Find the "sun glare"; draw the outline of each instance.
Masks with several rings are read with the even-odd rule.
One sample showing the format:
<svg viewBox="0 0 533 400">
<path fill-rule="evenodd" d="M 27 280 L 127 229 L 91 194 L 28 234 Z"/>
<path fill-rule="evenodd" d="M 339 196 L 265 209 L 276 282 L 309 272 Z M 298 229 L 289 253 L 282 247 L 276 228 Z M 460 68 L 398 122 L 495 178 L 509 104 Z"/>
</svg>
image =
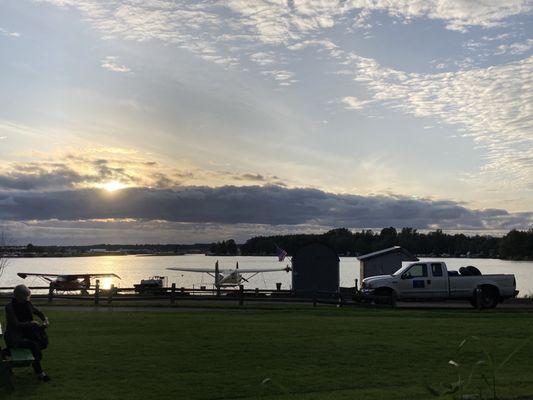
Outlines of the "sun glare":
<svg viewBox="0 0 533 400">
<path fill-rule="evenodd" d="M 106 277 L 105 277 L 101 279 L 100 286 L 101 289 L 108 290 L 110 289 L 113 282 L 112 278 Z"/>
<path fill-rule="evenodd" d="M 113 192 L 118 190 L 123 189 L 127 187 L 127 185 L 117 181 L 111 181 L 99 185 L 101 188 L 109 192 Z"/>
</svg>

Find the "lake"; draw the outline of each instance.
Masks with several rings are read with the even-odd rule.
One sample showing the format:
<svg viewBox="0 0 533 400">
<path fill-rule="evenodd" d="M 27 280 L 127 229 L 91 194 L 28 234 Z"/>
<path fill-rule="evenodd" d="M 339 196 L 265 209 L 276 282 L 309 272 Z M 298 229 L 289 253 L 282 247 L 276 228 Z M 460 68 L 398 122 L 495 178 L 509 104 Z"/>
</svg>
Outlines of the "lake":
<svg viewBox="0 0 533 400">
<path fill-rule="evenodd" d="M 167 276 L 169 285 L 174 281 L 178 287 L 209 286 L 213 285 L 213 278 L 205 274 L 164 270 L 168 267 L 190 267 L 213 268 L 217 258 L 221 269 L 234 268 L 237 261 L 241 268 L 284 268 L 290 261 L 279 263 L 276 257 L 215 257 L 195 254 L 179 256 L 105 256 L 62 258 L 18 258 L 10 259 L 8 266 L 0 280 L 0 286 L 14 286 L 21 283 L 31 286 L 46 286 L 39 278 L 31 277 L 24 280 L 17 276 L 16 272 L 53 273 L 65 274 L 74 273 L 117 273 L 122 280 L 111 280 L 106 278 L 102 283 L 104 287 L 113 284 L 120 287 L 131 287 L 142 279 L 155 275 Z M 515 274 L 520 297 L 533 294 L 533 261 L 509 261 L 493 259 L 476 259 L 444 258 L 438 260 L 446 262 L 449 268 L 457 270 L 460 266 L 474 265 L 484 274 L 506 273 Z M 260 274 L 252 278 L 249 283 L 245 283 L 246 288 L 274 289 L 276 282 L 282 282 L 282 289 L 289 289 L 291 284 L 291 273 L 279 272 Z M 341 286 L 353 286 L 355 279 L 359 279 L 359 263 L 355 257 L 342 257 L 340 264 Z"/>
</svg>

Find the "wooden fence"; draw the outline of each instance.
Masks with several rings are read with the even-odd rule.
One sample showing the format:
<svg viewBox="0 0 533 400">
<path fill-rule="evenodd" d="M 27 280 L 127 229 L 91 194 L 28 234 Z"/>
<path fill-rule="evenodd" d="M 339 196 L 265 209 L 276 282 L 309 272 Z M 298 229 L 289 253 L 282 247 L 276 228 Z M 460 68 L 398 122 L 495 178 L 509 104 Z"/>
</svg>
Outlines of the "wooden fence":
<svg viewBox="0 0 533 400">
<path fill-rule="evenodd" d="M 311 292 L 294 292 L 290 290 L 271 289 L 246 289 L 241 285 L 237 289 L 229 288 L 211 288 L 205 287 L 193 288 L 177 287 L 175 283 L 168 287 L 153 289 L 147 289 L 140 291 L 135 288 L 120 288 L 113 285 L 108 289 L 102 289 L 98 282 L 95 286 L 88 289 L 85 294 L 75 294 L 53 291 L 47 286 L 40 286 L 28 287 L 33 291 L 40 291 L 41 293 L 32 294 L 32 298 L 39 299 L 46 299 L 50 302 L 57 300 L 73 300 L 91 302 L 95 305 L 110 305 L 115 302 L 143 301 L 174 304 L 178 301 L 214 301 L 235 302 L 242 306 L 246 302 L 281 303 L 297 303 L 317 305 L 326 304 L 338 306 L 352 306 L 356 305 L 373 307 L 377 305 L 396 306 L 396 298 L 375 296 L 371 298 L 367 296 L 363 297 L 355 288 L 343 288 L 338 292 L 315 291 Z M 0 287 L 0 298 L 11 297 L 14 287 Z"/>
</svg>

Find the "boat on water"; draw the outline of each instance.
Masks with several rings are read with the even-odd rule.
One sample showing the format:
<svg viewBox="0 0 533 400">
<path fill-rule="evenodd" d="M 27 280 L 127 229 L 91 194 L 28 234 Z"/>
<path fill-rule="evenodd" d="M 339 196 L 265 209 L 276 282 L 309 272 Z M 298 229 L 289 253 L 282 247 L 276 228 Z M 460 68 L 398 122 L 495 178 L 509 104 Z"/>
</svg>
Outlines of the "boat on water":
<svg viewBox="0 0 533 400">
<path fill-rule="evenodd" d="M 166 287 L 167 277 L 163 276 L 153 276 L 147 279 L 142 279 L 140 283 L 134 285 L 135 292 L 140 293 L 151 293 L 158 292 L 162 290 Z"/>
</svg>

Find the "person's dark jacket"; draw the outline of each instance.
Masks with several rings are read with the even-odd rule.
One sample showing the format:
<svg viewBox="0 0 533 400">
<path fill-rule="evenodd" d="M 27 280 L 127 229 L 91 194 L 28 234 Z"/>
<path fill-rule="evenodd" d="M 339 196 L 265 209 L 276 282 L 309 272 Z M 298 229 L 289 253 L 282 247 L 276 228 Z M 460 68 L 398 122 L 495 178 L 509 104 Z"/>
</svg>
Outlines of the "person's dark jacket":
<svg viewBox="0 0 533 400">
<path fill-rule="evenodd" d="M 29 301 L 20 302 L 13 298 L 12 301 L 5 306 L 6 319 L 5 340 L 8 347 L 15 346 L 18 341 L 24 339 L 30 339 L 34 336 L 33 332 L 37 326 L 33 321 L 33 315 L 38 316 L 43 322 L 46 316 Z"/>
</svg>

